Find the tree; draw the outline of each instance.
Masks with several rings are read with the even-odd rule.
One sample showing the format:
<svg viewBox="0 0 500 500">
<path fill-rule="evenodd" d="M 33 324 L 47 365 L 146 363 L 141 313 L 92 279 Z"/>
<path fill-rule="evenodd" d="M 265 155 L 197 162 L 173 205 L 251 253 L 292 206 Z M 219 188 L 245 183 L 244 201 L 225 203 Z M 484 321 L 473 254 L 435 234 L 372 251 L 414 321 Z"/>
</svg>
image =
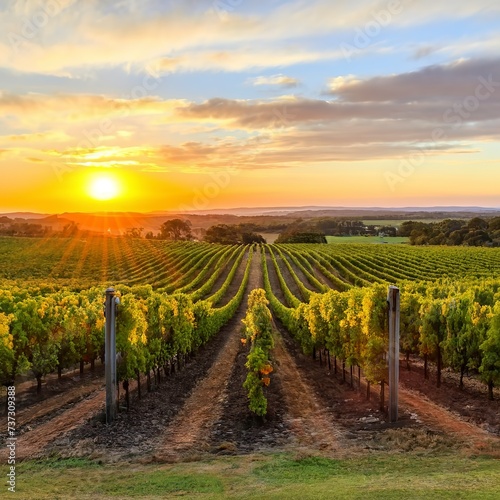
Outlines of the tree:
<svg viewBox="0 0 500 500">
<path fill-rule="evenodd" d="M 346 351 L 346 344 L 344 341 L 344 327 L 348 302 L 347 294 L 332 290 L 323 295 L 323 300 L 322 315 L 325 321 L 328 325 L 328 330 L 325 341 L 326 347 L 335 357 L 334 364 L 335 373 L 337 373 L 336 357 L 342 359 L 344 363 L 347 356 Z M 346 376 L 344 372 L 343 377 Z"/>
<path fill-rule="evenodd" d="M 265 244 L 266 242 L 262 235 L 254 232 L 243 232 L 241 235 L 241 239 L 243 244 L 261 243 Z"/>
<path fill-rule="evenodd" d="M 27 298 L 16 305 L 12 329 L 17 362 L 23 358 L 29 361 L 29 365 L 37 381 L 37 392 L 41 393 L 42 378 L 55 369 L 58 363 L 58 345 L 53 333 L 59 317 L 59 312 L 52 297 Z"/>
<path fill-rule="evenodd" d="M 140 372 L 144 372 L 146 364 L 145 347 L 147 340 L 146 333 L 147 327 L 145 305 L 141 300 L 136 300 L 132 294 L 126 294 L 120 298 L 120 305 L 117 312 L 116 335 L 116 347 L 117 353 L 121 353 L 121 359 L 117 366 L 117 373 L 118 381 L 124 381 L 125 394 L 127 409 L 129 408 L 129 379 L 137 377 L 139 381 Z"/>
<path fill-rule="evenodd" d="M 397 228 L 393 226 L 387 225 L 385 226 L 381 226 L 378 231 L 380 236 L 395 237 L 397 236 Z"/>
<path fill-rule="evenodd" d="M 487 221 L 483 219 L 478 217 L 474 217 L 468 222 L 467 227 L 471 230 L 473 231 L 478 230 L 485 230 L 489 227 L 487 226 L 489 225 Z"/>
<path fill-rule="evenodd" d="M 204 240 L 210 243 L 231 244 L 239 244 L 241 241 L 240 235 L 236 227 L 224 224 L 220 224 L 218 225 L 214 225 L 207 229 Z"/>
<path fill-rule="evenodd" d="M 363 337 L 360 343 L 362 351 L 363 371 L 368 382 L 380 384 L 380 410 L 385 411 L 385 397 L 384 385 L 388 379 L 388 375 L 387 362 L 385 356 L 388 349 L 388 338 L 387 333 L 388 329 L 387 314 L 387 290 L 385 285 L 375 285 L 362 293 L 362 305 L 361 320 Z"/>
<path fill-rule="evenodd" d="M 500 217 L 495 217 L 491 219 L 490 218 L 488 225 L 489 230 L 492 231 L 499 231 L 500 229 Z"/>
<path fill-rule="evenodd" d="M 12 385 L 13 381 L 12 376 L 15 358 L 13 346 L 13 337 L 10 331 L 9 326 L 14 316 L 0 313 L 0 384 L 7 386 Z"/>
<path fill-rule="evenodd" d="M 488 399 L 493 400 L 493 386 L 500 384 L 500 301 L 495 306 L 494 311 L 494 315 L 491 321 L 491 324 L 488 330 L 486 340 L 480 345 L 480 349 L 483 355 L 481 365 L 479 369 L 482 379 L 488 384 Z"/>
<path fill-rule="evenodd" d="M 464 239 L 464 243 L 470 246 L 485 246 L 485 244 L 491 242 L 492 240 L 488 233 L 484 230 L 477 229 L 479 230 L 472 230 L 466 235 Z"/>
<path fill-rule="evenodd" d="M 79 230 L 78 225 L 78 223 L 77 223 L 73 221 L 70 222 L 64 226 L 61 232 L 61 236 L 66 237 L 72 237 L 77 235 Z"/>
<path fill-rule="evenodd" d="M 468 293 L 462 296 L 448 300 L 444 305 L 443 312 L 446 320 L 447 336 L 444 346 L 447 363 L 455 370 L 460 370 L 460 377 L 459 388 L 463 389 L 463 380 L 464 374 L 467 368 L 478 368 L 477 363 L 479 356 L 479 344 L 485 340 L 482 326 L 484 323 L 484 316 L 489 307 L 485 306 L 481 306 L 477 303 L 473 302 L 473 298 Z"/>
<path fill-rule="evenodd" d="M 442 352 L 443 342 L 446 337 L 446 322 L 443 313 L 443 301 L 438 299 L 426 299 L 422 304 L 420 310 L 421 323 L 420 330 L 420 351 L 424 356 L 424 367 L 425 377 L 428 378 L 427 369 L 427 363 L 428 355 L 436 354 L 437 362 L 437 387 L 441 386 Z"/>
<path fill-rule="evenodd" d="M 291 231 L 286 231 L 280 234 L 275 242 L 278 243 L 327 243 L 327 241 L 324 233 L 318 231 L 314 232 L 302 232 L 295 230 Z"/>
<path fill-rule="evenodd" d="M 399 235 L 409 237 L 414 230 L 418 232 L 422 230 L 425 226 L 425 224 L 421 222 L 415 221 L 410 221 L 412 220 L 403 222 L 399 228 Z"/>
<path fill-rule="evenodd" d="M 160 227 L 160 232 L 158 236 L 159 239 L 173 240 L 175 241 L 192 240 L 191 226 L 191 222 L 188 220 L 175 219 L 171 219 L 163 223 Z"/>
<path fill-rule="evenodd" d="M 412 293 L 404 293 L 401 295 L 400 316 L 401 325 L 400 332 L 400 349 L 405 353 L 407 369 L 410 370 L 409 358 L 411 353 L 417 353 L 418 349 L 420 321 L 419 310 L 420 308 L 419 295 Z"/>
<path fill-rule="evenodd" d="M 145 228 L 139 227 L 132 227 L 125 230 L 124 236 L 130 238 L 142 238 L 142 233 L 144 229 Z"/>
<path fill-rule="evenodd" d="M 61 378 L 63 369 L 68 368 L 75 364 L 80 358 L 79 351 L 79 347 L 84 345 L 84 332 L 83 325 L 85 321 L 85 311 L 79 307 L 79 299 L 77 294 L 70 294 L 63 297 L 59 301 L 58 307 L 60 316 L 53 330 L 53 336 L 58 348 L 57 356 L 58 360 L 57 366 L 58 372 L 58 377 Z"/>
</svg>

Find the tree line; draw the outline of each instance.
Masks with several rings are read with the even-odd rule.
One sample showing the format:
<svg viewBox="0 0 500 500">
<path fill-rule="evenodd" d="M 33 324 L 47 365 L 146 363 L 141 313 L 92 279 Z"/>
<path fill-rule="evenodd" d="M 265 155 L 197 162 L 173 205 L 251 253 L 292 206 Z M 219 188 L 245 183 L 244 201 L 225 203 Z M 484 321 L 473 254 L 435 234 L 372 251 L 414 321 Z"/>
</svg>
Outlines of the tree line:
<svg viewBox="0 0 500 500">
<path fill-rule="evenodd" d="M 427 223 L 415 221 L 408 221 L 401 224 L 399 231 L 399 236 L 408 236 L 412 245 L 453 245 L 476 246 L 485 246 L 496 247 L 500 246 L 500 217 L 495 217 L 490 219 L 486 219 L 475 217 L 468 221 L 457 219 L 446 219 L 442 221 L 433 223 Z"/>
</svg>

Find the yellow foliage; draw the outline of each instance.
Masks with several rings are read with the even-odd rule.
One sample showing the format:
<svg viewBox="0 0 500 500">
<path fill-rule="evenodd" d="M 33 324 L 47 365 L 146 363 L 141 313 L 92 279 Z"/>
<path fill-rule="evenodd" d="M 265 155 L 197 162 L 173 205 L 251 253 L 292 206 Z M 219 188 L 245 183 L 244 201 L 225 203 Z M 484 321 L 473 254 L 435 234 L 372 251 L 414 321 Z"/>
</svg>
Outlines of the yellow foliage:
<svg viewBox="0 0 500 500">
<path fill-rule="evenodd" d="M 267 375 L 273 371 L 273 367 L 269 364 L 265 364 L 260 370 L 260 373 L 264 375 Z"/>
</svg>

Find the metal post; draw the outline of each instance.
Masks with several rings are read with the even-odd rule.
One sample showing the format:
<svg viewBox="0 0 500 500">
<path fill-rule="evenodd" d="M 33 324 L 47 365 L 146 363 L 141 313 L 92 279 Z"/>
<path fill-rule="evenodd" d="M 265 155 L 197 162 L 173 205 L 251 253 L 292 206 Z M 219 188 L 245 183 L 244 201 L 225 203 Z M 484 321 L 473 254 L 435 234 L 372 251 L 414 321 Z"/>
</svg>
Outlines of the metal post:
<svg viewBox="0 0 500 500">
<path fill-rule="evenodd" d="M 113 287 L 106 290 L 105 311 L 105 316 L 106 320 L 105 327 L 105 370 L 106 392 L 106 423 L 109 424 L 113 421 L 116 415 L 116 326 L 116 306 L 119 302 L 119 298 L 115 296 L 116 293 Z"/>
<path fill-rule="evenodd" d="M 400 328 L 400 294 L 399 288 L 390 285 L 387 298 L 389 306 L 389 353 L 388 357 L 389 367 L 389 422 L 396 422 L 398 419 L 398 399 L 399 377 L 399 350 Z"/>
</svg>

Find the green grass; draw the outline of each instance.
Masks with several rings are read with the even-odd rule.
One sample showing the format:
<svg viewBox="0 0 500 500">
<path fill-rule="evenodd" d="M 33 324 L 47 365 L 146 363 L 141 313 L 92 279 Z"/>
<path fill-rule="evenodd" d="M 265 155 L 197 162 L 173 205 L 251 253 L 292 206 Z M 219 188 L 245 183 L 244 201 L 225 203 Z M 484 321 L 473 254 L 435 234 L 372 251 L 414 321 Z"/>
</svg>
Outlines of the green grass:
<svg viewBox="0 0 500 500">
<path fill-rule="evenodd" d="M 406 237 L 386 237 L 382 238 L 378 236 L 326 236 L 328 243 L 336 244 L 341 243 L 368 243 L 379 244 L 383 243 L 392 244 L 396 244 L 407 243 L 410 239 Z"/>
<path fill-rule="evenodd" d="M 17 485 L 15 497 L 19 499 L 123 499 L 171 498 L 216 499 L 285 499 L 289 500 L 326 499 L 441 499 L 498 499 L 500 479 L 500 465 L 498 460 L 485 457 L 472 458 L 450 454 L 435 456 L 412 454 L 386 455 L 374 453 L 360 458 L 334 459 L 313 456 L 297 458 L 290 454 L 255 455 L 219 458 L 174 464 L 140 464 L 122 463 L 115 465 L 106 465 L 83 459 L 53 460 L 22 463 L 17 465 Z M 5 478 L 7 468 L 2 465 L 0 472 Z M 2 492 L 0 498 L 7 498 Z"/>
</svg>

